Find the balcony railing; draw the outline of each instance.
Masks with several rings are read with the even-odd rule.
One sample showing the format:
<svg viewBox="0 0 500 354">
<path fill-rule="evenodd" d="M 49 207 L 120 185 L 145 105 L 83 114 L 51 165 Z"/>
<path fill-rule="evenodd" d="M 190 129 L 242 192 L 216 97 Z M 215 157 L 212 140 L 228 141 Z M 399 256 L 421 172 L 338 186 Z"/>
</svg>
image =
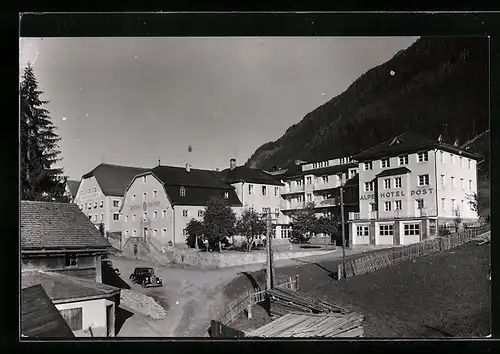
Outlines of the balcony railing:
<svg viewBox="0 0 500 354">
<path fill-rule="evenodd" d="M 288 194 L 304 192 L 305 189 L 303 184 L 299 186 L 293 186 L 289 187 L 287 186 L 282 189 L 281 194 Z"/>
<path fill-rule="evenodd" d="M 350 212 L 348 215 L 348 219 L 351 220 L 371 220 L 378 219 L 379 213 L 378 215 L 378 211 L 371 211 L 373 212 L 369 212 L 368 215 L 362 215 L 358 212 Z"/>
<path fill-rule="evenodd" d="M 412 213 L 406 212 L 402 210 L 396 210 L 389 212 L 377 212 L 379 211 L 370 212 L 366 215 L 359 213 L 351 212 L 347 215 L 349 220 L 363 220 L 386 219 L 411 218 L 417 218 L 422 217 L 435 216 L 435 209 L 429 209 L 423 208 L 425 209 L 417 209 Z"/>
</svg>

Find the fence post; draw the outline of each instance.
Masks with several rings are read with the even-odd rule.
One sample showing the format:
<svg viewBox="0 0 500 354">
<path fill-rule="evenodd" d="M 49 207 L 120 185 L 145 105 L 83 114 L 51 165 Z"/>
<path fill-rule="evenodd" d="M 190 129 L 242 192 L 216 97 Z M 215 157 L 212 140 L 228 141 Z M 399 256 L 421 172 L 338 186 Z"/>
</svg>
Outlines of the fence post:
<svg viewBox="0 0 500 354">
<path fill-rule="evenodd" d="M 297 290 L 298 292 L 299 288 L 299 275 L 296 275 L 295 278 L 295 290 Z"/>
<path fill-rule="evenodd" d="M 251 308 L 252 310 L 252 306 L 253 305 L 249 304 L 247 306 L 247 318 L 250 319 L 252 318 L 252 313 Z"/>
</svg>

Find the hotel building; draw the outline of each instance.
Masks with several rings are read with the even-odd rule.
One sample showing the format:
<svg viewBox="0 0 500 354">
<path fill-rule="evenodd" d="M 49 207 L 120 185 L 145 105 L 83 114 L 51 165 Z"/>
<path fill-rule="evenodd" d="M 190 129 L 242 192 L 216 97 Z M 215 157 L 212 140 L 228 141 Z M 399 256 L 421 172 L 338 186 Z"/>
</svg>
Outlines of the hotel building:
<svg viewBox="0 0 500 354">
<path fill-rule="evenodd" d="M 135 175 L 146 171 L 149 169 L 133 167 L 116 165 L 101 163 L 91 171 L 83 175 L 73 202 L 77 205 L 94 224 L 97 228 L 103 223 L 105 232 L 121 232 L 122 226 L 120 215 L 120 209 L 126 188 Z"/>
<path fill-rule="evenodd" d="M 431 140 L 411 132 L 407 132 L 363 152 L 353 157 L 359 164 L 359 212 L 349 212 L 349 222 L 353 245 L 367 244 L 378 245 L 394 245 L 415 243 L 425 239 L 435 237 L 439 226 L 453 224 L 458 217 L 465 223 L 476 223 L 479 217 L 471 208 L 467 197 L 477 192 L 477 161 L 482 160 L 480 156 L 459 148 L 457 144 L 446 144 L 440 136 L 437 140 Z"/>
</svg>

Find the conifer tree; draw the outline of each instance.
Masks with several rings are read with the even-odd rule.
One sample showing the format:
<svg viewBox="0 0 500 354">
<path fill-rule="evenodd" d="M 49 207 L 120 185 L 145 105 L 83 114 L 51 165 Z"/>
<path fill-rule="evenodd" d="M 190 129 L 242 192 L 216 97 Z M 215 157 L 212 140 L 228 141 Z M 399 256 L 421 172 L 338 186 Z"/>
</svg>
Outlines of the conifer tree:
<svg viewBox="0 0 500 354">
<path fill-rule="evenodd" d="M 66 200 L 63 196 L 65 191 L 65 181 L 62 168 L 57 168 L 53 165 L 62 160 L 59 156 L 60 152 L 58 144 L 60 138 L 55 132 L 56 128 L 53 124 L 49 115 L 49 111 L 44 108 L 48 101 L 43 101 L 40 97 L 43 92 L 39 89 L 37 80 L 34 74 L 32 65 L 28 64 L 23 73 L 20 89 L 21 112 L 20 116 L 21 158 L 21 177 L 22 199 L 29 200 L 61 201 Z"/>
</svg>

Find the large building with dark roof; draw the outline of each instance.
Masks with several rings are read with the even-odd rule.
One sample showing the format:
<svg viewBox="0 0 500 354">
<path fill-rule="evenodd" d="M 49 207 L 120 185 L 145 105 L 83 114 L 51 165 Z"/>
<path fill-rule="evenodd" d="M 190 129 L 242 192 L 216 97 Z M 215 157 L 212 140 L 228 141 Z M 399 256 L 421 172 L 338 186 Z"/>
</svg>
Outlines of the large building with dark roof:
<svg viewBox="0 0 500 354">
<path fill-rule="evenodd" d="M 186 247 L 186 225 L 192 219 L 202 219 L 204 209 L 209 199 L 215 196 L 225 199 L 230 207 L 241 208 L 242 204 L 233 186 L 223 181 L 216 171 L 197 169 L 191 168 L 188 164 L 185 168 L 160 165 L 133 178 L 126 189 L 121 210 L 123 221 L 122 239 L 123 243 L 123 252 L 138 258 L 152 257 L 156 254 L 160 255 L 166 250 L 173 247 L 179 248 Z"/>
<path fill-rule="evenodd" d="M 353 156 L 359 164 L 359 191 L 360 199 L 359 212 L 350 212 L 349 219 L 353 245 L 365 244 L 386 245 L 411 244 L 438 235 L 438 227 L 442 225 L 452 225 L 459 221 L 463 223 L 477 223 L 478 217 L 469 204 L 469 196 L 477 192 L 477 163 L 482 157 L 459 147 L 458 144 L 448 144 L 441 138 L 431 139 L 412 132 L 406 132 Z"/>
<path fill-rule="evenodd" d="M 101 282 L 101 256 L 106 254 L 111 246 L 76 205 L 71 203 L 64 203 L 29 201 L 21 201 L 20 221 L 21 225 L 21 266 L 22 270 L 36 269 L 53 271 Z"/>
<path fill-rule="evenodd" d="M 98 229 L 100 224 L 102 224 L 105 232 L 121 232 L 120 208 L 125 191 L 131 180 L 138 174 L 143 173 L 150 170 L 146 168 L 116 165 L 104 163 L 101 163 L 89 172 L 83 175 L 77 192 L 74 201 L 93 223 Z"/>
</svg>

